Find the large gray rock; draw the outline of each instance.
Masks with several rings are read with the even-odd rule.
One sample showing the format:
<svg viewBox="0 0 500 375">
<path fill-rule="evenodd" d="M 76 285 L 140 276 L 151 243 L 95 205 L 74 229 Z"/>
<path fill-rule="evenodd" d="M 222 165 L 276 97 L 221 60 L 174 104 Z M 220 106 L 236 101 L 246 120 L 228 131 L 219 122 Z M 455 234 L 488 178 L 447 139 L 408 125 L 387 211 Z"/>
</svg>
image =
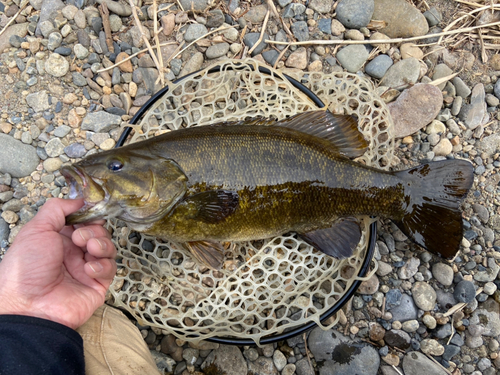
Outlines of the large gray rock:
<svg viewBox="0 0 500 375">
<path fill-rule="evenodd" d="M 441 91 L 433 85 L 425 84 L 418 84 L 403 92 L 396 101 L 388 105 L 392 117 L 394 122 L 395 134 L 395 138 L 401 138 L 413 134 L 431 122 L 438 114 L 442 106 L 443 98 Z"/>
<path fill-rule="evenodd" d="M 127 4 L 116 1 L 110 0 L 97 0 L 98 3 L 101 4 L 105 2 L 110 12 L 111 12 L 123 17 L 127 17 L 131 15 L 132 13 L 130 6 Z M 74 0 L 76 2 L 81 1 L 83 0 Z M 76 5 L 80 8 L 82 7 L 75 4 Z M 111 21 L 111 16 L 110 19 Z"/>
<path fill-rule="evenodd" d="M 311 0 L 309 3 L 309 8 L 313 9 L 319 13 L 324 13 L 322 14 L 328 13 L 331 11 L 333 4 L 333 0 Z"/>
<path fill-rule="evenodd" d="M 374 0 L 374 9 L 372 19 L 377 20 L 381 20 L 387 22 L 387 27 L 379 30 L 382 33 L 392 38 L 405 37 L 409 37 L 425 35 L 428 32 L 429 28 L 427 21 L 421 12 L 416 8 L 408 3 L 404 0 Z"/>
<path fill-rule="evenodd" d="M 36 35 L 41 35 L 41 32 L 39 26 L 42 22 L 50 21 L 56 18 L 58 11 L 63 9 L 66 5 L 60 0 L 44 0 L 42 4 L 38 25 L 35 31 Z"/>
<path fill-rule="evenodd" d="M 26 101 L 29 106 L 36 112 L 41 112 L 50 108 L 50 104 L 49 104 L 47 92 L 44 90 L 38 92 L 30 94 L 26 96 Z"/>
<path fill-rule="evenodd" d="M 185 11 L 189 11 L 193 10 L 202 12 L 206 10 L 208 7 L 210 2 L 207 0 L 180 0 L 180 2 L 182 6 Z"/>
<path fill-rule="evenodd" d="M 18 24 L 14 24 L 8 27 L 5 31 L 0 37 L 0 53 L 1 53 L 7 48 L 11 46 L 10 42 L 9 41 L 10 37 L 14 36 L 18 36 L 22 38 L 27 35 L 28 27 L 29 23 L 22 23 Z"/>
<path fill-rule="evenodd" d="M 401 301 L 399 305 L 394 307 L 390 310 L 393 317 L 393 320 L 403 322 L 411 320 L 417 319 L 417 315 L 418 311 L 416 306 L 413 300 L 410 296 L 406 294 L 402 294 Z"/>
<path fill-rule="evenodd" d="M 494 154 L 499 150 L 500 150 L 500 134 L 496 133 L 493 134 L 484 138 L 477 144 L 479 150 L 488 154 L 488 156 L 492 156 Z"/>
<path fill-rule="evenodd" d="M 260 33 L 248 33 L 244 36 L 243 40 L 250 50 L 256 44 L 260 37 Z M 259 54 L 267 47 L 267 43 L 264 40 L 269 39 L 269 35 L 265 32 L 262 40 L 252 52 L 252 56 L 258 55 Z"/>
<path fill-rule="evenodd" d="M 197 52 L 187 61 L 183 69 L 180 71 L 179 76 L 182 77 L 188 74 L 199 70 L 202 66 L 204 59 L 203 54 L 199 52 Z"/>
<path fill-rule="evenodd" d="M 436 301 L 437 296 L 435 290 L 430 285 L 425 282 L 416 282 L 412 288 L 412 294 L 415 304 L 421 309 L 425 311 L 430 311 L 434 308 Z"/>
<path fill-rule="evenodd" d="M 278 375 L 279 373 L 274 364 L 272 359 L 262 356 L 261 356 L 254 361 L 248 361 L 248 369 L 249 373 L 258 374 L 274 375 Z"/>
<path fill-rule="evenodd" d="M 0 148 L 0 173 L 8 173 L 13 177 L 19 178 L 28 176 L 35 170 L 39 163 L 39 159 L 35 148 L 29 145 L 24 144 L 20 141 L 6 134 L 0 134 L 0 144 L 2 145 Z"/>
<path fill-rule="evenodd" d="M 201 367 L 204 369 L 211 364 L 213 364 L 218 368 L 221 373 L 225 373 L 235 375 L 247 375 L 247 364 L 239 348 L 234 346 L 226 345 L 222 345 L 217 349 L 212 351 L 207 357 L 203 363 Z"/>
<path fill-rule="evenodd" d="M 338 52 L 336 56 L 341 65 L 349 72 L 354 73 L 361 69 L 362 65 L 368 60 L 369 54 L 365 46 L 361 45 L 350 45 L 343 48 Z"/>
<path fill-rule="evenodd" d="M 487 113 L 487 106 L 485 100 L 485 91 L 483 83 L 479 83 L 473 88 L 469 105 L 463 107 L 460 113 L 461 118 L 469 129 L 473 130 L 480 125 L 484 124 L 488 120 Z"/>
<path fill-rule="evenodd" d="M 1 247 L 1 243 L 8 240 L 9 234 L 10 232 L 9 225 L 4 219 L 0 217 L 0 245 Z"/>
<path fill-rule="evenodd" d="M 116 115 L 115 115 L 102 111 L 90 113 L 83 119 L 81 126 L 81 130 L 88 130 L 92 131 L 96 133 L 103 132 L 107 132 L 119 126 L 121 122 L 121 117 Z"/>
<path fill-rule="evenodd" d="M 370 345 L 360 342 L 354 342 L 349 338 L 334 330 L 324 331 L 318 327 L 311 332 L 308 339 L 308 345 L 318 364 L 321 375 L 351 375 L 355 374 L 372 375 L 377 374 L 380 362 L 380 358 L 378 352 Z"/>
<path fill-rule="evenodd" d="M 433 362 L 423 354 L 419 352 L 410 352 L 406 354 L 403 360 L 403 369 L 405 375 L 419 375 L 423 374 L 442 375 L 448 374 L 438 365 Z"/>
<path fill-rule="evenodd" d="M 470 319 L 470 325 L 476 325 L 484 327 L 482 334 L 483 336 L 494 337 L 498 336 L 500 333 L 500 324 L 499 305 L 494 299 L 489 299 L 480 305 L 478 309 L 474 311 Z"/>
<path fill-rule="evenodd" d="M 374 11 L 374 0 L 339 0 L 336 10 L 337 18 L 345 27 L 352 29 L 358 29 L 367 26 L 371 19 Z"/>
<path fill-rule="evenodd" d="M 184 40 L 188 43 L 189 43 L 207 34 L 208 32 L 207 28 L 204 25 L 200 24 L 192 24 L 188 26 L 184 35 Z"/>
<path fill-rule="evenodd" d="M 380 83 L 381 86 L 387 86 L 391 88 L 395 88 L 400 90 L 406 87 L 411 84 L 415 84 L 418 80 L 420 73 L 420 64 L 418 60 L 414 58 L 407 58 L 409 59 L 404 59 L 391 66 L 387 71 Z"/>
</svg>

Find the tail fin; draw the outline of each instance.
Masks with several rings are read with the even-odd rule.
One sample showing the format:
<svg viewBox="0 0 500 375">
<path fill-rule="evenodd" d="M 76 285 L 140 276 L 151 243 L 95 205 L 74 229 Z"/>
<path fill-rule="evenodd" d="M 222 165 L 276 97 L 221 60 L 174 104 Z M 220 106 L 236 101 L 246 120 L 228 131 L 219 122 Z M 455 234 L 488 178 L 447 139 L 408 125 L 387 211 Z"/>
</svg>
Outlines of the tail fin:
<svg viewBox="0 0 500 375">
<path fill-rule="evenodd" d="M 460 202 L 467 194 L 472 185 L 473 179 L 473 165 L 465 160 L 447 160 L 421 165 L 395 174 L 409 184 L 405 189 L 406 213 L 402 220 L 394 222 L 404 233 L 416 243 L 431 252 L 447 258 L 453 257 L 458 250 L 463 236 L 463 230 L 461 213 L 459 209 Z"/>
</svg>

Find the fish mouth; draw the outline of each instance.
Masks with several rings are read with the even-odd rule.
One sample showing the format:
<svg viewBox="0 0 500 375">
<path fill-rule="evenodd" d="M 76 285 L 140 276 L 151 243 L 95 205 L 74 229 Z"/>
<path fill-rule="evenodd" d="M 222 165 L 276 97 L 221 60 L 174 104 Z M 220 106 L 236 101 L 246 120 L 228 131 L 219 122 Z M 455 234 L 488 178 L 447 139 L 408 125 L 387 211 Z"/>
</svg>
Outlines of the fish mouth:
<svg viewBox="0 0 500 375">
<path fill-rule="evenodd" d="M 66 182 L 70 190 L 67 196 L 71 199 L 75 199 L 84 198 L 83 188 L 86 184 L 86 178 L 84 174 L 80 170 L 75 167 L 69 168 L 71 167 L 63 167 L 60 171 L 63 176 L 66 180 Z"/>
<path fill-rule="evenodd" d="M 71 214 L 66 217 L 66 225 L 70 225 L 87 222 L 94 220 L 100 219 L 105 217 L 104 207 L 109 199 L 109 197 L 102 185 L 102 183 L 89 176 L 82 170 L 75 166 L 63 167 L 60 171 L 65 178 L 69 189 L 68 197 L 71 199 L 75 199 L 84 198 L 84 206 L 77 211 Z"/>
</svg>

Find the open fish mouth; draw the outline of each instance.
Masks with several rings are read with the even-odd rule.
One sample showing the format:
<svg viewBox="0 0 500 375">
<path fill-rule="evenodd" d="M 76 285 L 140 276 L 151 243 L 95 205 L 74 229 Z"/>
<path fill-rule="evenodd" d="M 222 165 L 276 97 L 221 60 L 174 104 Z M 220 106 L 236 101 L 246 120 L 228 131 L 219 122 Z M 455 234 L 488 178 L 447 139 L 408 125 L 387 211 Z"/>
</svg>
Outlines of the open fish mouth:
<svg viewBox="0 0 500 375">
<path fill-rule="evenodd" d="M 75 199 L 84 198 L 84 206 L 77 211 L 71 214 L 66 217 L 66 224 L 69 225 L 86 222 L 102 218 L 106 215 L 105 214 L 102 209 L 106 205 L 108 196 L 102 186 L 92 178 L 88 176 L 78 168 L 74 166 L 70 167 L 63 167 L 61 170 L 61 174 L 65 177 L 69 190 L 68 197 L 71 199 Z"/>
<path fill-rule="evenodd" d="M 74 167 L 72 168 L 66 167 L 61 168 L 61 173 L 65 178 L 67 184 L 70 190 L 68 194 L 69 199 L 73 199 L 84 198 L 83 188 L 86 184 L 86 179 L 84 174 Z"/>
</svg>

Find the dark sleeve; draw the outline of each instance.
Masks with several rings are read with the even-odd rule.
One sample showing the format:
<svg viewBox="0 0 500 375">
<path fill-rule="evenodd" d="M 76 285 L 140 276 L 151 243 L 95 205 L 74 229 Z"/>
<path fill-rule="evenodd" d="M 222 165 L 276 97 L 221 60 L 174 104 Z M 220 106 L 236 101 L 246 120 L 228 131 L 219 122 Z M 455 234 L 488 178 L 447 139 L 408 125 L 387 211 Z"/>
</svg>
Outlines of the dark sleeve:
<svg viewBox="0 0 500 375">
<path fill-rule="evenodd" d="M 28 316 L 8 315 L 0 315 L 0 375 L 22 374 L 27 375 L 36 374 L 67 375 L 79 374 L 84 375 L 85 369 L 84 365 L 83 340 L 77 332 L 66 326 L 47 320 Z"/>
</svg>

